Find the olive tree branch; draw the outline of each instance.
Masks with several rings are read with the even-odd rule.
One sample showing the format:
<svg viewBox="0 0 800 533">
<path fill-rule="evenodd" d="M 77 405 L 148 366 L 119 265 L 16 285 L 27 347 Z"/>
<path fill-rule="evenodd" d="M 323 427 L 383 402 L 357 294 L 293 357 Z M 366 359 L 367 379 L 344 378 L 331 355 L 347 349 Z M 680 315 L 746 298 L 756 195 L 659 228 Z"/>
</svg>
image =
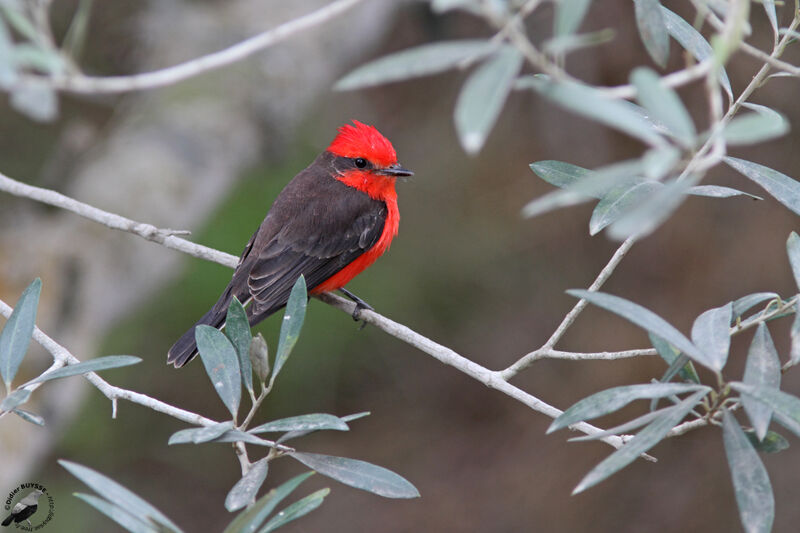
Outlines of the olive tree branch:
<svg viewBox="0 0 800 533">
<path fill-rule="evenodd" d="M 315 11 L 292 20 L 256 35 L 227 48 L 183 63 L 159 70 L 128 76 L 93 77 L 80 74 L 71 73 L 46 76 L 29 74 L 22 77 L 20 83 L 44 82 L 54 89 L 65 92 L 87 94 L 118 93 L 152 89 L 171 85 L 198 75 L 232 64 L 298 33 L 320 25 L 362 2 L 364 0 L 338 0 Z"/>
</svg>

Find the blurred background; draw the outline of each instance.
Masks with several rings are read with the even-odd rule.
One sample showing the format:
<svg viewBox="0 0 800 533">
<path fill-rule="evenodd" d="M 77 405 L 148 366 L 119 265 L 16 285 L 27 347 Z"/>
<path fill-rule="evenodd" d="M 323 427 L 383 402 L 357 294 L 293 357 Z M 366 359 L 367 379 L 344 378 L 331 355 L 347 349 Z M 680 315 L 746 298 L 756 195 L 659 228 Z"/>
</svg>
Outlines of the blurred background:
<svg viewBox="0 0 800 533">
<path fill-rule="evenodd" d="M 455 136 L 452 113 L 464 71 L 350 93 L 333 92 L 332 83 L 356 66 L 387 53 L 430 41 L 492 36 L 484 21 L 464 14 L 433 15 L 427 3 L 372 1 L 237 64 L 166 88 L 140 94 L 96 97 L 63 96 L 56 124 L 34 124 L 0 100 L 0 171 L 16 179 L 56 190 L 103 209 L 162 227 L 192 230 L 191 240 L 238 255 L 280 189 L 333 139 L 337 127 L 353 118 L 377 126 L 394 144 L 401 163 L 416 174 L 399 187 L 402 228 L 389 253 L 348 286 L 381 313 L 492 369 L 502 369 L 543 343 L 575 302 L 564 290 L 588 286 L 617 247 L 603 235 L 588 237 L 589 204 L 526 220 L 519 215 L 525 202 L 552 189 L 527 169 L 530 162 L 554 158 L 590 168 L 641 154 L 638 142 L 558 109 L 527 91 L 512 94 L 484 150 L 476 157 L 465 156 Z M 333 490 L 320 509 L 284 529 L 288 531 L 735 531 L 741 528 L 718 428 L 704 428 L 655 447 L 656 464 L 640 461 L 577 497 L 569 496 L 576 483 L 612 449 L 601 443 L 565 443 L 567 432 L 543 435 L 551 420 L 370 326 L 363 330 L 346 315 L 312 299 L 300 340 L 257 421 L 320 411 L 339 415 L 371 411 L 346 433 L 322 432 L 295 442 L 301 450 L 362 459 L 389 468 L 410 480 L 422 494 L 421 500 L 390 501 L 316 475 L 292 499 L 327 485 Z M 103 374 L 111 382 L 219 420 L 226 412 L 198 361 L 179 371 L 165 365 L 166 349 L 215 301 L 232 272 L 31 201 L 0 194 L 0 298 L 12 305 L 33 277 L 44 282 L 38 325 L 83 360 L 99 355 L 130 354 L 144 358 L 141 364 Z M 86 488 L 55 463 L 61 457 L 96 468 L 151 501 L 187 531 L 220 531 L 232 518 L 222 503 L 241 473 L 229 445 L 167 446 L 167 438 L 186 424 L 123 401 L 113 421 L 109 402 L 83 380 L 75 378 L 42 386 L 27 405 L 48 420 L 44 429 L 5 416 L 0 427 L 0 494 L 28 480 L 44 484 L 57 500 L 51 531 L 113 532 L 117 526 L 70 494 Z M 774 291 L 788 297 L 796 292 L 785 252 L 786 237 L 798 227 L 796 216 L 766 195 L 764 200 L 690 198 L 660 230 L 635 246 L 604 288 L 651 308 L 687 334 L 696 314 L 752 292 Z M 95 2 L 82 64 L 90 75 L 127 74 L 167 66 L 214 51 L 325 4 L 317 0 L 166 1 L 145 3 Z M 666 369 L 657 357 L 613 362 L 539 361 L 512 382 L 560 409 L 603 387 L 646 382 Z M 625 83 L 633 65 L 651 64 L 637 35 L 630 1 L 595 2 L 582 30 L 616 29 L 613 42 L 570 56 L 567 69 L 581 79 L 605 85 Z M 594 351 L 646 347 L 646 334 L 613 315 L 589 307 L 559 345 L 565 350 Z M 775 456 L 763 456 L 777 497 L 775 531 L 792 531 L 800 518 L 791 490 L 800 478 L 798 445 Z M 800 169 L 797 132 L 778 140 L 732 153 L 798 177 Z M 770 104 L 800 125 L 794 80 L 779 77 L 757 92 L 751 101 Z M 747 57 L 735 56 L 727 70 L 738 93 L 759 67 Z M 546 6 L 527 22 L 531 37 L 538 42 L 551 35 L 553 8 Z M 306 468 L 288 459 L 272 462 L 265 487 L 275 486 Z M 752 332 L 735 337 L 727 378 L 739 378 Z M 763 193 L 730 169 L 718 168 L 704 181 Z M 700 129 L 707 114 L 701 86 L 680 90 Z M 48 367 L 50 356 L 33 344 L 20 375 L 25 380 Z M 62 35 L 78 2 L 66 0 L 52 6 L 53 30 Z M 753 8 L 754 45 L 772 48 L 767 19 Z M 788 356 L 788 320 L 769 324 L 780 355 Z M 275 316 L 256 328 L 275 347 L 280 318 Z M 785 390 L 800 392 L 797 371 L 784 375 Z M 684 58 L 674 42 L 669 68 L 679 68 Z M 665 2 L 678 12 L 691 13 L 689 2 Z M 607 428 L 623 418 L 605 418 L 598 423 Z"/>
</svg>

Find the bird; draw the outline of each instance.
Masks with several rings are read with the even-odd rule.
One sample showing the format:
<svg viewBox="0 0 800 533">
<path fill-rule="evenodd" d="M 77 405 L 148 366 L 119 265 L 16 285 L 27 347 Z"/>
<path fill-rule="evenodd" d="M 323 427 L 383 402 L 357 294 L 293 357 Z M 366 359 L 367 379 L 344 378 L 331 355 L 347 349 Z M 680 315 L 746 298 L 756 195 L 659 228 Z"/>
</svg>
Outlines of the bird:
<svg viewBox="0 0 800 533">
<path fill-rule="evenodd" d="M 13 522 L 19 523 L 26 520 L 32 528 L 29 518 L 31 516 L 37 511 L 39 498 L 44 492 L 38 488 L 28 493 L 25 497 L 24 497 L 12 508 L 11 513 L 2 523 L 3 526 L 8 526 Z"/>
<path fill-rule="evenodd" d="M 285 306 L 293 286 L 301 275 L 305 277 L 309 295 L 338 290 L 356 303 L 355 318 L 360 309 L 372 307 L 343 287 L 370 265 L 388 249 L 399 228 L 399 214 L 395 184 L 397 179 L 412 176 L 413 172 L 399 165 L 393 144 L 373 126 L 353 120 L 339 128 L 333 141 L 309 166 L 297 174 L 277 196 L 262 222 L 244 248 L 230 282 L 212 308 L 175 342 L 168 352 L 167 362 L 179 369 L 196 355 L 195 327 L 202 325 L 223 328 L 229 304 L 235 296 L 245 307 L 250 326 L 254 325 Z"/>
</svg>

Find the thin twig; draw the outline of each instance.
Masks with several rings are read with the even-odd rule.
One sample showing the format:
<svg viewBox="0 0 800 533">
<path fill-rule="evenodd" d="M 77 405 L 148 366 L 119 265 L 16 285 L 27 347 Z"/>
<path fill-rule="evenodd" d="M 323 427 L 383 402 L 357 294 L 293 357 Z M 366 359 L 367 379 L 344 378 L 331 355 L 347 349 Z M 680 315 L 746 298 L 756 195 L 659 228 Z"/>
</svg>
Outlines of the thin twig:
<svg viewBox="0 0 800 533">
<path fill-rule="evenodd" d="M 364 0 L 338 0 L 316 11 L 292 20 L 243 41 L 223 50 L 170 67 L 150 72 L 128 76 L 93 77 L 72 74 L 48 76 L 28 75 L 21 78 L 21 84 L 32 81 L 45 82 L 52 88 L 61 91 L 85 94 L 118 93 L 152 89 L 172 85 L 203 73 L 232 64 L 269 47 L 297 33 L 321 25 Z"/>
</svg>

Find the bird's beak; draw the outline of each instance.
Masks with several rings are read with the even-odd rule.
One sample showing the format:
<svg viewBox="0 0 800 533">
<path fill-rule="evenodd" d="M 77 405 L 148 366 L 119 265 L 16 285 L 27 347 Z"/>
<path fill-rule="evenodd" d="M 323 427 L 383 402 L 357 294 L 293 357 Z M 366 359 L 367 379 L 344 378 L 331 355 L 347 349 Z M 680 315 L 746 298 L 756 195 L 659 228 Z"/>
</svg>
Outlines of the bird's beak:
<svg viewBox="0 0 800 533">
<path fill-rule="evenodd" d="M 393 177 L 405 177 L 412 176 L 415 174 L 409 170 L 404 168 L 398 164 L 395 164 L 388 167 L 374 171 L 379 174 L 388 176 Z"/>
</svg>

